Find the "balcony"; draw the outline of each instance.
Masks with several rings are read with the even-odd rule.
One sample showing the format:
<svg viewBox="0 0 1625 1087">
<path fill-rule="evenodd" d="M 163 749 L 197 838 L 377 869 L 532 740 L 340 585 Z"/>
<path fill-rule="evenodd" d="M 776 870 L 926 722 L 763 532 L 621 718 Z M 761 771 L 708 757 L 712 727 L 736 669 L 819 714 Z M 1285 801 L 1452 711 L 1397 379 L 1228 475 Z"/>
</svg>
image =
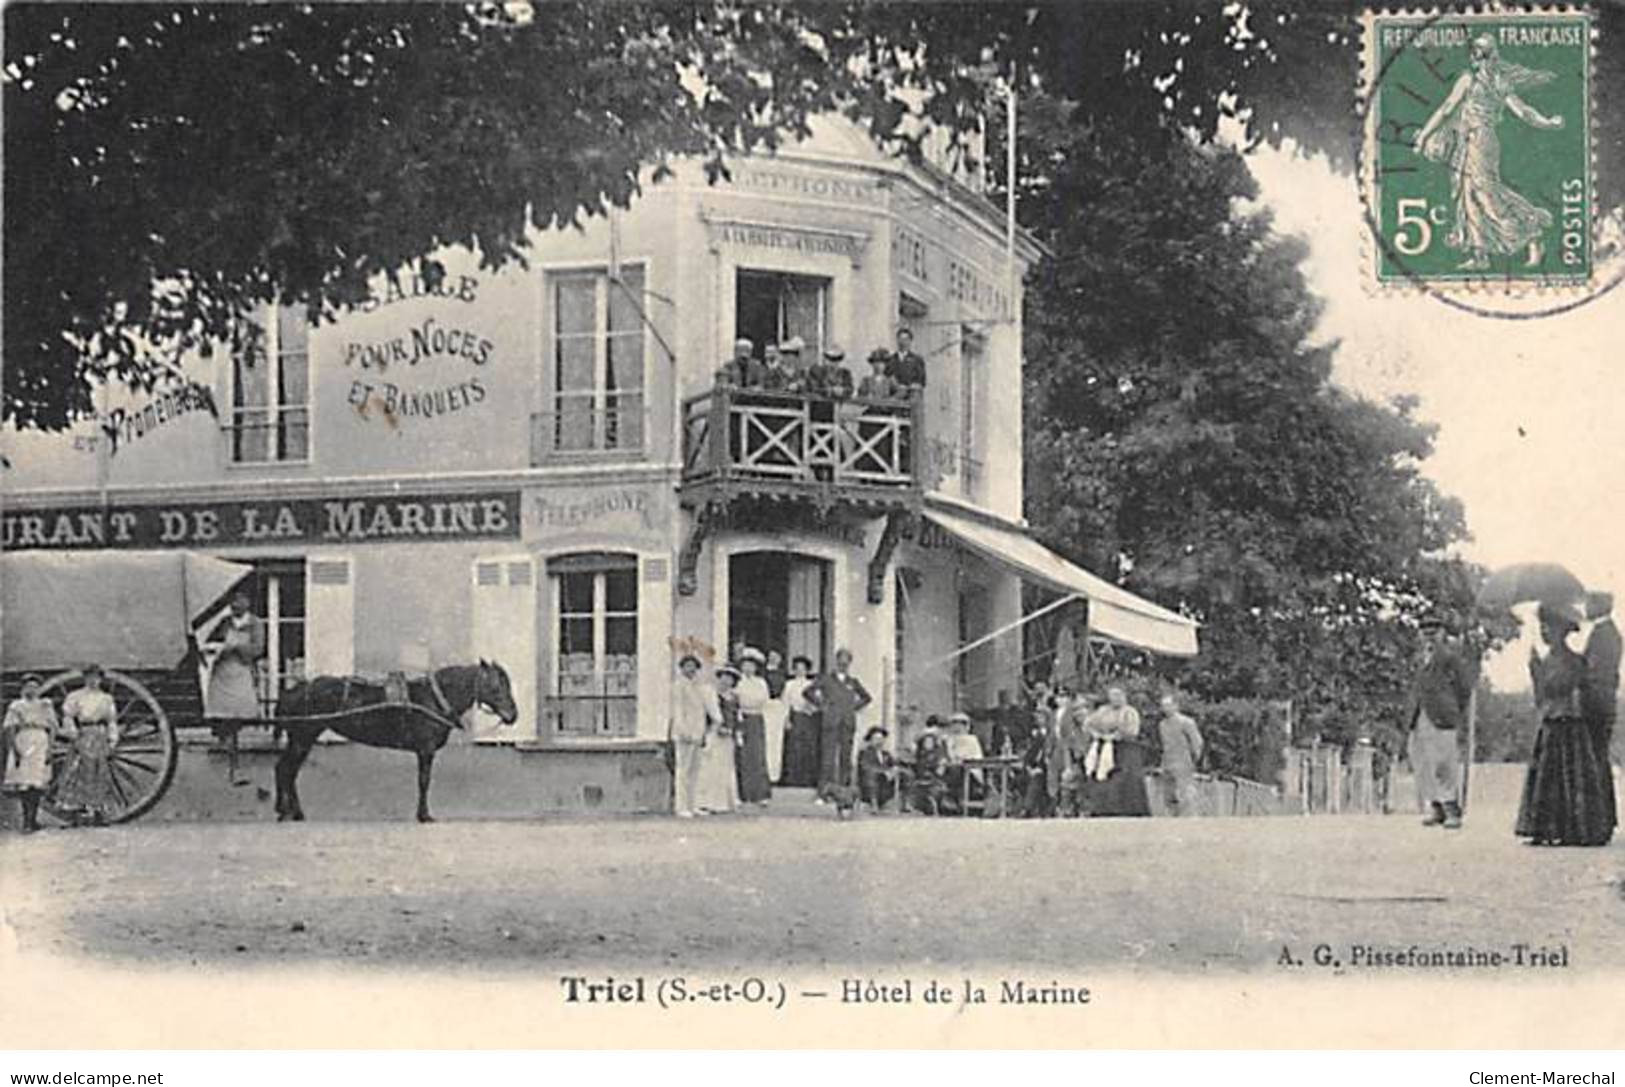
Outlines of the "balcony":
<svg viewBox="0 0 1625 1087">
<path fill-rule="evenodd" d="M 691 496 L 703 493 L 723 505 L 742 494 L 811 500 L 826 509 L 839 502 L 888 508 L 916 506 L 921 484 L 915 465 L 922 406 L 921 400 L 832 399 L 759 390 L 718 387 L 683 401 L 683 489 Z"/>
</svg>

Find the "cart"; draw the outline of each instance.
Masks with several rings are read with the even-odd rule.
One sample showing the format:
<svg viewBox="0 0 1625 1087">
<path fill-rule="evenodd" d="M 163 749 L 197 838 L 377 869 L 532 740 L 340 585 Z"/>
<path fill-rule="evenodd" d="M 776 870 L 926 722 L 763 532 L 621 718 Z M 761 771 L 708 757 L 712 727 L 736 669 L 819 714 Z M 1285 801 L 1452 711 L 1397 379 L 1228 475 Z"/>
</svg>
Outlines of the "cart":
<svg viewBox="0 0 1625 1087">
<path fill-rule="evenodd" d="M 14 699 L 24 674 L 41 674 L 46 695 L 60 708 L 63 697 L 78 685 L 82 667 L 94 661 L 105 669 L 105 687 L 115 700 L 121 733 L 111 758 L 114 804 L 107 814 L 110 821 L 128 823 L 154 808 L 171 784 L 178 763 L 177 727 L 219 727 L 204 711 L 197 642 L 198 630 L 221 609 L 232 590 L 253 573 L 251 566 L 186 552 L 86 551 L 82 552 L 17 552 L 0 555 L 0 699 Z M 45 809 L 62 818 L 53 804 L 54 784 L 69 748 L 64 741 L 52 748 L 53 786 L 45 798 Z"/>
</svg>

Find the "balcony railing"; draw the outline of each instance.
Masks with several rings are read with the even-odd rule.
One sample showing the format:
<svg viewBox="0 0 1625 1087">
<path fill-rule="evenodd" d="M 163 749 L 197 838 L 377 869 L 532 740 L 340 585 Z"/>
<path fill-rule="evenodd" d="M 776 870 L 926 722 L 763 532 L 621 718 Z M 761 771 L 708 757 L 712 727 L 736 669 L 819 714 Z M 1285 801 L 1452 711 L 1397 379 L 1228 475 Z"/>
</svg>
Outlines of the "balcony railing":
<svg viewBox="0 0 1625 1087">
<path fill-rule="evenodd" d="M 557 395 L 550 409 L 532 414 L 531 441 L 531 464 L 537 466 L 564 460 L 635 456 L 643 452 L 647 430 L 647 410 L 643 395 L 638 392 L 618 392 L 596 399 L 589 395 Z"/>
<path fill-rule="evenodd" d="M 746 480 L 817 483 L 903 489 L 916 484 L 916 435 L 920 433 L 921 400 L 834 399 L 718 386 L 706 393 L 686 399 L 683 405 L 684 483 L 696 483 L 709 480 Z"/>
</svg>

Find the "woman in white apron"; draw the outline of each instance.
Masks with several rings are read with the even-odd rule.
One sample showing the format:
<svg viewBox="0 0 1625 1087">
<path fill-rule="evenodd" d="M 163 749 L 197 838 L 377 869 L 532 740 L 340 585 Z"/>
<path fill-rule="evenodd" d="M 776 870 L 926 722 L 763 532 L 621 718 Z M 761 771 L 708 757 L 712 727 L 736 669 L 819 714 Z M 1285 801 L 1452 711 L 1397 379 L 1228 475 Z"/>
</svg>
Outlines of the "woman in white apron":
<svg viewBox="0 0 1625 1087">
<path fill-rule="evenodd" d="M 53 704 L 39 693 L 43 682 L 40 676 L 31 673 L 23 678 L 19 697 L 8 706 L 0 732 L 3 737 L 3 746 L 4 791 L 18 795 L 22 807 L 23 833 L 30 833 L 38 829 L 38 810 L 50 780 L 49 757 L 52 740 L 60 728 Z"/>
<path fill-rule="evenodd" d="M 220 718 L 256 718 L 262 716 L 258 678 L 258 661 L 265 654 L 266 641 L 263 621 L 251 614 L 247 594 L 237 593 L 232 597 L 229 615 L 218 624 L 210 634 L 204 654 L 212 660 L 205 697 L 205 711 L 208 716 Z"/>
</svg>

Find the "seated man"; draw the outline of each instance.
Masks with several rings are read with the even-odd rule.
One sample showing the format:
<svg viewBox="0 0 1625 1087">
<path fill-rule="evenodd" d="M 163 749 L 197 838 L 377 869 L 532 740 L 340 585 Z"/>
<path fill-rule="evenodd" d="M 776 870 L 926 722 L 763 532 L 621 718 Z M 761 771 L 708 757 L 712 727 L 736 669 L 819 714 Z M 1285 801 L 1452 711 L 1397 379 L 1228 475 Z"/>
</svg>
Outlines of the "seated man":
<svg viewBox="0 0 1625 1087">
<path fill-rule="evenodd" d="M 859 752 L 857 765 L 860 800 L 874 812 L 880 811 L 896 793 L 898 770 L 894 759 L 884 746 L 888 732 L 883 727 L 873 726 L 865 733 L 863 745 Z"/>
</svg>

